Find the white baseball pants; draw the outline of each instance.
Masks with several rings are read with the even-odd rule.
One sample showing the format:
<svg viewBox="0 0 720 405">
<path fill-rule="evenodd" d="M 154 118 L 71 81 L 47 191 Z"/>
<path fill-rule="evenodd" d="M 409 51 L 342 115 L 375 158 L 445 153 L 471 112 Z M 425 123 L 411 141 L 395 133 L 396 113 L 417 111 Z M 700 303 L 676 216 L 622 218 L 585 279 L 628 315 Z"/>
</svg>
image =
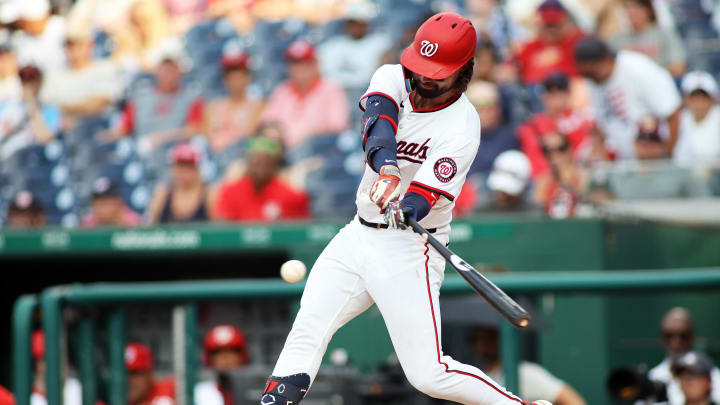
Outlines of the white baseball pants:
<svg viewBox="0 0 720 405">
<path fill-rule="evenodd" d="M 312 268 L 301 301 L 301 307 L 273 372 L 273 376 L 286 376 L 298 373 L 308 373 L 314 380 L 330 339 L 339 328 L 375 303 L 382 314 L 396 353 L 407 378 L 414 387 L 432 397 L 468 404 L 487 405 L 519 405 L 521 400 L 498 385 L 477 368 L 456 361 L 442 353 L 439 302 L 439 292 L 444 275 L 445 260 L 419 236 L 410 230 L 374 229 L 363 225 L 355 218 L 338 233 L 324 250 Z M 434 235 L 442 242 L 448 243 L 447 227 Z"/>
</svg>

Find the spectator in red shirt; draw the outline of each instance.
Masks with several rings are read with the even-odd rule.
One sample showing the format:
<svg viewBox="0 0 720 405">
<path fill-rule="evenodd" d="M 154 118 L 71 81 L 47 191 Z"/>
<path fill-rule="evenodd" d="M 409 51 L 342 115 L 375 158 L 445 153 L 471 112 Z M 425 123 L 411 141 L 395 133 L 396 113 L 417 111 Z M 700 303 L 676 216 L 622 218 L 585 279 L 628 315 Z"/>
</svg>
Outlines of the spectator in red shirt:
<svg viewBox="0 0 720 405">
<path fill-rule="evenodd" d="M 125 349 L 125 366 L 128 373 L 127 380 L 128 387 L 127 400 L 129 405 L 175 405 L 175 388 L 174 381 L 170 378 L 156 381 L 154 371 L 154 359 L 151 351 L 146 345 L 139 343 L 129 343 Z"/>
<path fill-rule="evenodd" d="M 247 365 L 249 361 L 249 355 L 247 345 L 247 339 L 242 331 L 233 325 L 221 324 L 210 329 L 205 336 L 204 343 L 204 363 L 215 372 L 215 379 L 198 383 L 194 390 L 196 403 L 204 405 L 232 405 L 237 403 L 236 398 L 243 395 L 239 392 L 233 392 L 229 374 Z"/>
<path fill-rule="evenodd" d="M 257 138 L 250 140 L 247 152 L 247 167 L 246 174 L 237 181 L 224 184 L 220 189 L 216 207 L 216 214 L 221 219 L 231 221 L 272 221 L 284 219 L 294 219 L 309 218 L 309 198 L 304 192 L 295 190 L 281 180 L 278 176 L 282 158 L 282 144 L 276 140 L 267 138 Z"/>
<path fill-rule="evenodd" d="M 138 227 L 141 221 L 141 217 L 131 209 L 127 205 L 125 201 L 111 180 L 105 177 L 100 177 L 94 182 L 91 206 L 91 213 L 84 218 L 82 222 L 83 227 L 90 228 L 104 226 L 129 227 Z"/>
<path fill-rule="evenodd" d="M 560 133 L 566 138 L 572 155 L 579 160 L 585 155 L 589 154 L 591 146 L 590 138 L 595 130 L 594 124 L 587 111 L 572 109 L 568 77 L 562 73 L 557 73 L 549 76 L 543 83 L 542 105 L 544 111 L 536 114 L 529 119 L 518 128 L 518 136 L 521 142 L 523 152 L 530 160 L 532 168 L 532 177 L 536 178 L 546 173 L 550 167 L 547 156 L 543 153 L 541 139 L 550 134 Z"/>
<path fill-rule="evenodd" d="M 289 80 L 281 84 L 274 90 L 262 115 L 263 122 L 276 122 L 281 125 L 285 137 L 284 142 L 290 149 L 298 145 L 308 138 L 316 135 L 341 133 L 349 127 L 350 113 L 346 94 L 342 87 L 322 77 L 319 70 L 314 47 L 310 42 L 300 40 L 292 43 L 285 52 L 285 56 L 289 63 L 288 73 Z"/>
<path fill-rule="evenodd" d="M 15 404 L 14 397 L 11 392 L 4 388 L 4 387 L 0 386 L 0 405 L 13 405 Z"/>
<path fill-rule="evenodd" d="M 538 8 L 541 24 L 538 36 L 523 46 L 517 56 L 521 79 L 526 84 L 537 84 L 550 74 L 554 72 L 562 72 L 569 76 L 574 76 L 578 74 L 574 58 L 574 49 L 578 41 L 584 37 L 583 33 L 571 22 L 566 10 L 558 0 L 545 0 Z"/>
<path fill-rule="evenodd" d="M 202 131 L 203 117 L 203 104 L 200 94 L 200 87 L 193 85 L 186 85 L 182 83 L 183 74 L 182 67 L 185 58 L 181 50 L 168 49 L 155 68 L 154 76 L 155 80 L 154 86 L 142 81 L 137 86 L 127 103 L 122 115 L 120 125 L 115 132 L 116 137 L 120 136 L 133 135 L 139 138 L 142 143 L 141 150 L 149 150 L 173 140 L 186 139 Z"/>
</svg>

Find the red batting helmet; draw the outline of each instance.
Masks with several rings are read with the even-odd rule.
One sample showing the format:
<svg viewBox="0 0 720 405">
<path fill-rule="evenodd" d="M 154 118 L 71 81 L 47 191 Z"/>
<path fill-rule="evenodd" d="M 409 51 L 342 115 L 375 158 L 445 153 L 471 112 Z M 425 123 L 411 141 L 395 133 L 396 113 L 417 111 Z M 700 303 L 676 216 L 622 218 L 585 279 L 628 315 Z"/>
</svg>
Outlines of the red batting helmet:
<svg viewBox="0 0 720 405">
<path fill-rule="evenodd" d="M 45 341 L 44 334 L 42 330 L 36 330 L 32 333 L 31 340 L 31 350 L 33 357 L 37 360 L 43 358 L 45 353 Z"/>
<path fill-rule="evenodd" d="M 402 66 L 411 71 L 431 79 L 444 79 L 450 76 L 473 58 L 477 41 L 477 34 L 470 20 L 456 13 L 447 12 L 437 14 L 431 17 L 421 25 L 416 34 L 413 43 L 403 51 L 401 62 Z"/>
<path fill-rule="evenodd" d="M 152 352 L 146 345 L 139 343 L 128 343 L 125 349 L 125 363 L 126 369 L 130 372 L 141 372 L 153 370 L 154 362 Z"/>
<path fill-rule="evenodd" d="M 234 326 L 226 324 L 221 324 L 213 327 L 207 332 L 204 340 L 205 358 L 206 365 L 210 361 L 210 357 L 213 352 L 220 350 L 233 349 L 241 352 L 246 364 L 249 360 L 249 355 L 247 351 L 247 339 L 241 330 Z"/>
</svg>

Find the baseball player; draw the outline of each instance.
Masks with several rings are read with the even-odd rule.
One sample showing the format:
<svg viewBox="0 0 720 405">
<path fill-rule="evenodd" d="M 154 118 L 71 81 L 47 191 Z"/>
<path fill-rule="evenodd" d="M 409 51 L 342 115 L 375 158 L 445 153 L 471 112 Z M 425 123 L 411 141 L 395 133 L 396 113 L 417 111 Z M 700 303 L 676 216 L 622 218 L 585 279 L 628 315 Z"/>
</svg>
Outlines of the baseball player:
<svg viewBox="0 0 720 405">
<path fill-rule="evenodd" d="M 480 121 L 475 109 L 463 93 L 472 75 L 477 33 L 469 20 L 455 13 L 441 13 L 431 17 L 418 29 L 413 43 L 403 52 L 400 65 L 383 65 L 376 71 L 359 105 L 364 111 L 361 132 L 367 165 L 356 199 L 358 215 L 336 235 L 317 260 L 309 276 L 301 302 L 301 307 L 261 399 L 261 405 L 295 405 L 301 401 L 316 375 L 330 339 L 339 328 L 375 303 L 379 307 L 405 375 L 412 385 L 429 396 L 465 404 L 492 405 L 518 405 L 526 403 L 494 382 L 477 368 L 457 362 L 441 351 L 439 293 L 446 262 L 420 236 L 407 229 L 406 218 L 413 217 L 440 241 L 448 244 L 452 209 L 480 143 Z M 539 405 L 550 403 L 538 400 Z"/>
<path fill-rule="evenodd" d="M 204 343 L 204 353 L 203 357 L 205 365 L 212 369 L 215 374 L 215 379 L 198 383 L 194 388 L 194 396 L 196 403 L 206 405 L 231 405 L 237 403 L 235 396 L 240 393 L 233 392 L 227 373 L 239 369 L 248 364 L 250 359 L 247 344 L 247 340 L 243 332 L 235 326 L 227 324 L 220 324 L 210 329 L 205 336 Z"/>
</svg>

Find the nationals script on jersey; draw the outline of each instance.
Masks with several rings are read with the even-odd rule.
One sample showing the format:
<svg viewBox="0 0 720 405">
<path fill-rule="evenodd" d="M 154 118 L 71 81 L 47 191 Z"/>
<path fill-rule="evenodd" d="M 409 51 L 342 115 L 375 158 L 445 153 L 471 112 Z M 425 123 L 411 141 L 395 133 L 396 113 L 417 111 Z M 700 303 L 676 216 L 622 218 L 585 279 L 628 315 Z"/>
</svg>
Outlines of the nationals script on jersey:
<svg viewBox="0 0 720 405">
<path fill-rule="evenodd" d="M 360 101 L 360 107 L 364 109 L 366 98 L 372 94 L 381 94 L 394 100 L 399 108 L 398 121 L 398 129 L 396 134 L 398 163 L 402 178 L 401 187 L 402 196 L 411 187 L 411 191 L 418 192 L 435 203 L 427 216 L 419 222 L 426 228 L 443 228 L 451 222 L 455 198 L 459 195 L 469 169 L 476 155 L 480 142 L 480 120 L 475 108 L 463 94 L 438 107 L 418 110 L 414 108 L 411 97 L 406 87 L 402 67 L 402 65 L 382 65 L 373 75 L 368 89 Z M 385 223 L 377 205 L 370 200 L 369 192 L 378 175 L 366 164 L 364 175 L 358 190 L 356 201 L 359 216 L 367 221 L 378 223 Z"/>
</svg>

